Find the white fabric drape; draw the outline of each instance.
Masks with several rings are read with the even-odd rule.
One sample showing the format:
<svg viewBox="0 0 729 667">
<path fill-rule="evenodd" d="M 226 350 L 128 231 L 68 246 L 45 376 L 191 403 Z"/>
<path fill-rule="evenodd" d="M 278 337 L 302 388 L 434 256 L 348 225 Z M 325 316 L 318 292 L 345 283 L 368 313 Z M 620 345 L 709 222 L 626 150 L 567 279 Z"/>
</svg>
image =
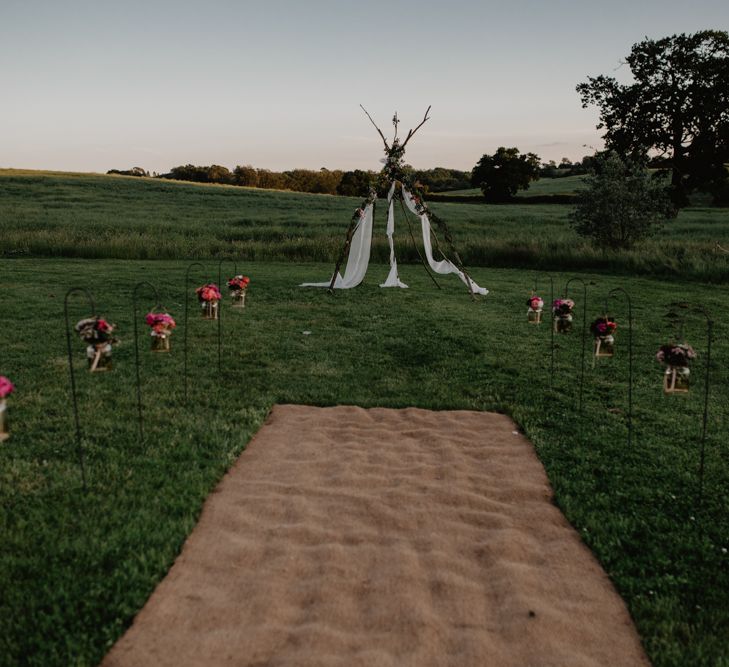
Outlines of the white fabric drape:
<svg viewBox="0 0 729 667">
<path fill-rule="evenodd" d="M 470 287 L 475 294 L 484 295 L 488 294 L 488 289 L 478 286 L 472 279 L 468 278 L 450 261 L 446 259 L 436 262 L 433 257 L 431 238 L 430 234 L 431 230 L 430 222 L 427 214 L 420 214 L 414 201 L 411 193 L 402 187 L 403 198 L 409 210 L 420 218 L 422 230 L 423 242 L 427 260 L 429 265 L 434 272 L 441 274 L 449 274 L 453 273 L 457 274 L 464 283 L 468 286 L 470 281 Z"/>
<path fill-rule="evenodd" d="M 373 224 L 374 202 L 366 206 L 353 235 L 350 247 L 344 276 L 338 273 L 333 287 L 340 289 L 349 289 L 358 286 L 364 278 L 369 262 L 371 246 Z M 315 283 L 302 283 L 301 287 L 330 287 L 331 279 L 327 282 Z"/>
<path fill-rule="evenodd" d="M 408 288 L 408 286 L 399 280 L 397 265 L 394 249 L 394 200 L 393 201 L 396 184 L 394 180 L 388 193 L 388 218 L 386 232 L 388 239 L 390 251 L 390 270 L 386 281 L 379 286 L 381 287 L 393 287 Z"/>
<path fill-rule="evenodd" d="M 334 287 L 338 289 L 349 289 L 358 286 L 364 278 L 369 264 L 373 229 L 374 203 L 370 203 L 365 208 L 352 237 L 344 275 L 337 274 Z M 469 278 L 450 261 L 446 259 L 434 261 L 431 239 L 431 225 L 427 214 L 420 214 L 417 209 L 412 194 L 402 187 L 403 198 L 409 210 L 420 218 L 426 258 L 431 269 L 438 274 L 456 274 L 475 294 L 486 295 L 490 291 L 481 287 Z M 407 288 L 408 286 L 399 279 L 394 247 L 394 204 L 395 182 L 393 182 L 388 194 L 388 209 L 387 234 L 390 250 L 390 270 L 386 281 L 379 286 Z M 331 281 L 312 283 L 302 283 L 301 287 L 330 287 Z"/>
</svg>

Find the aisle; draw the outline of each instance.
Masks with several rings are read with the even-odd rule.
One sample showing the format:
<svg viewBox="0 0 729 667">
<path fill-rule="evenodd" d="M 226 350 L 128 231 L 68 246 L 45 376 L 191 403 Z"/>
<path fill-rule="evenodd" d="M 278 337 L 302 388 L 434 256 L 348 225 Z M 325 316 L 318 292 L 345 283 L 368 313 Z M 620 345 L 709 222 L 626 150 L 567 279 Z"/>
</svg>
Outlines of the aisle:
<svg viewBox="0 0 729 667">
<path fill-rule="evenodd" d="M 102 662 L 103 666 L 292 665 L 513 667 L 648 665 L 627 610 L 597 562 L 556 507 L 543 469 L 531 445 L 504 415 L 476 412 L 276 406 L 266 423 L 205 503 L 202 515 L 174 565 L 125 634 Z"/>
</svg>

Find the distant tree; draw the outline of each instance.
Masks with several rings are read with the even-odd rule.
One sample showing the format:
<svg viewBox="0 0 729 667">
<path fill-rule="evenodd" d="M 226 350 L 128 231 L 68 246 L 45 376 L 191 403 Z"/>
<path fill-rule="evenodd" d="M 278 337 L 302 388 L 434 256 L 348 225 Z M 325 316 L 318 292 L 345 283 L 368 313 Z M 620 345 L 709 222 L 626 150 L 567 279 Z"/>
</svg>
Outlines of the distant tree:
<svg viewBox="0 0 729 667">
<path fill-rule="evenodd" d="M 284 174 L 275 172 L 265 169 L 257 169 L 258 177 L 258 187 L 268 189 L 289 189 L 287 179 Z"/>
<path fill-rule="evenodd" d="M 368 193 L 373 181 L 373 175 L 366 171 L 358 170 L 344 172 L 336 189 L 337 194 L 344 196 L 365 197 Z"/>
<path fill-rule="evenodd" d="M 147 177 L 150 175 L 149 172 L 140 167 L 133 167 L 132 169 L 126 170 L 111 169 L 106 172 L 108 174 L 112 174 L 132 176 L 141 177 Z"/>
<path fill-rule="evenodd" d="M 471 175 L 469 172 L 440 167 L 436 167 L 428 170 L 415 170 L 412 177 L 419 182 L 423 188 L 424 192 L 442 192 L 454 190 L 468 189 L 470 186 Z"/>
<path fill-rule="evenodd" d="M 499 147 L 494 155 L 484 154 L 472 171 L 471 180 L 472 185 L 481 189 L 487 201 L 498 202 L 508 201 L 521 189 L 528 189 L 530 182 L 539 178 L 539 170 L 540 158 L 534 153 L 520 154 L 516 147 L 512 148 Z"/>
<path fill-rule="evenodd" d="M 595 164 L 595 172 L 586 179 L 587 188 L 579 193 L 577 206 L 570 214 L 571 224 L 578 234 L 592 240 L 595 245 L 604 249 L 626 249 L 653 234 L 662 223 L 673 214 L 673 208 L 667 187 L 663 179 L 651 176 L 644 161 L 631 158 L 622 158 L 613 152 L 597 157 Z"/>
<path fill-rule="evenodd" d="M 576 86 L 584 107 L 595 104 L 600 109 L 600 122 L 597 127 L 605 129 L 604 139 L 607 148 L 623 154 L 642 155 L 655 150 L 665 159 L 663 166 L 671 173 L 671 196 L 677 206 L 686 206 L 688 193 L 696 189 L 714 192 L 722 188 L 728 177 L 724 165 L 729 159 L 729 32 L 709 30 L 690 34 L 675 35 L 656 40 L 647 39 L 634 45 L 626 58 L 634 83 L 620 84 L 612 77 L 600 75 Z"/>
<path fill-rule="evenodd" d="M 235 185 L 251 187 L 256 187 L 258 184 L 258 173 L 256 169 L 250 165 L 243 166 L 237 165 L 233 172 Z"/>
<path fill-rule="evenodd" d="M 212 183 L 229 184 L 234 184 L 234 177 L 228 168 L 218 165 L 212 165 L 207 167 L 206 182 Z"/>
<path fill-rule="evenodd" d="M 314 180 L 314 189 L 309 191 L 316 193 L 329 194 L 333 195 L 337 193 L 337 188 L 341 181 L 343 174 L 342 170 L 330 170 L 326 168 L 322 168 L 317 172 L 315 172 L 316 176 Z"/>
</svg>

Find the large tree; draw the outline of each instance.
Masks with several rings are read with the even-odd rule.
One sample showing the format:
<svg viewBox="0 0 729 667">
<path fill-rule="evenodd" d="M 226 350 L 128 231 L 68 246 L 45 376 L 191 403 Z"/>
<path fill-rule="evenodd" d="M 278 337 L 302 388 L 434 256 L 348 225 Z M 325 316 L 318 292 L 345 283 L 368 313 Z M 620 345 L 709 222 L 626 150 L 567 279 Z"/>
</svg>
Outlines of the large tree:
<svg viewBox="0 0 729 667">
<path fill-rule="evenodd" d="M 533 153 L 520 154 L 517 147 L 511 148 L 499 147 L 494 155 L 484 154 L 472 171 L 471 178 L 472 185 L 481 189 L 487 201 L 496 202 L 502 202 L 510 200 L 519 189 L 527 189 L 531 181 L 539 178 L 540 157 Z"/>
<path fill-rule="evenodd" d="M 647 39 L 634 45 L 626 59 L 635 83 L 621 84 L 612 77 L 601 75 L 577 86 L 584 107 L 593 104 L 600 108 L 600 122 L 597 127 L 606 131 L 603 137 L 607 148 L 624 154 L 658 153 L 671 175 L 672 200 L 679 206 L 685 205 L 687 194 L 696 189 L 713 192 L 720 190 L 728 175 L 723 164 L 729 160 L 729 33 L 722 31 L 703 31 L 693 34 L 680 34 L 657 40 Z"/>
<path fill-rule="evenodd" d="M 673 208 L 664 182 L 651 177 L 644 161 L 628 157 L 622 158 L 613 151 L 595 158 L 593 174 L 585 179 L 586 188 L 579 193 L 576 207 L 570 214 L 571 225 L 579 235 L 589 238 L 600 248 L 617 250 L 631 248 L 635 243 L 652 235 L 671 214 Z"/>
</svg>

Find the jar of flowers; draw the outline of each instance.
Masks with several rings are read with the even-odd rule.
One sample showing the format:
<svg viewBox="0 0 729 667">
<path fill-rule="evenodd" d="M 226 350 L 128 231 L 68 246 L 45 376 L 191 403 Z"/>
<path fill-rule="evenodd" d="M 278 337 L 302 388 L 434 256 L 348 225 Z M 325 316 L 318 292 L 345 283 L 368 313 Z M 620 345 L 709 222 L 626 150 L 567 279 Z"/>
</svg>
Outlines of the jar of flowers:
<svg viewBox="0 0 729 667">
<path fill-rule="evenodd" d="M 527 304 L 528 308 L 527 313 L 528 322 L 534 324 L 540 324 L 543 310 L 544 302 L 542 298 L 533 294 L 527 299 Z"/>
<path fill-rule="evenodd" d="M 160 313 L 151 312 L 146 315 L 145 320 L 146 324 L 150 327 L 151 345 L 152 352 L 170 352 L 170 340 L 173 330 L 176 326 L 176 322 L 169 314 L 164 312 Z"/>
<path fill-rule="evenodd" d="M 557 299 L 553 301 L 552 308 L 554 331 L 558 333 L 569 333 L 572 329 L 573 313 L 575 302 L 567 297 L 563 299 Z"/>
<path fill-rule="evenodd" d="M 202 286 L 196 289 L 196 293 L 198 297 L 202 310 L 203 319 L 214 320 L 218 320 L 218 310 L 221 294 L 217 285 L 211 283 Z"/>
<path fill-rule="evenodd" d="M 102 318 L 94 317 L 80 320 L 75 326 L 75 330 L 83 341 L 87 343 L 86 354 L 90 372 L 100 372 L 112 370 L 112 346 L 119 341 L 111 335 L 116 327 Z"/>
<path fill-rule="evenodd" d="M 8 425 L 6 399 L 16 388 L 6 376 L 0 376 L 0 442 L 7 440 L 10 437 Z"/>
<path fill-rule="evenodd" d="M 232 299 L 232 306 L 238 308 L 244 308 L 245 304 L 246 292 L 250 281 L 249 277 L 241 275 L 237 275 L 228 280 L 227 283 Z"/>
<path fill-rule="evenodd" d="M 590 330 L 594 338 L 594 357 L 610 357 L 614 356 L 615 337 L 614 335 L 617 328 L 617 324 L 613 318 L 608 316 L 603 316 L 595 319 L 590 326 Z"/>
<path fill-rule="evenodd" d="M 690 362 L 698 356 L 690 345 L 684 343 L 674 344 L 669 343 L 661 346 L 656 355 L 657 361 L 666 367 L 664 374 L 663 389 L 665 394 L 686 393 L 689 391 Z"/>
</svg>

